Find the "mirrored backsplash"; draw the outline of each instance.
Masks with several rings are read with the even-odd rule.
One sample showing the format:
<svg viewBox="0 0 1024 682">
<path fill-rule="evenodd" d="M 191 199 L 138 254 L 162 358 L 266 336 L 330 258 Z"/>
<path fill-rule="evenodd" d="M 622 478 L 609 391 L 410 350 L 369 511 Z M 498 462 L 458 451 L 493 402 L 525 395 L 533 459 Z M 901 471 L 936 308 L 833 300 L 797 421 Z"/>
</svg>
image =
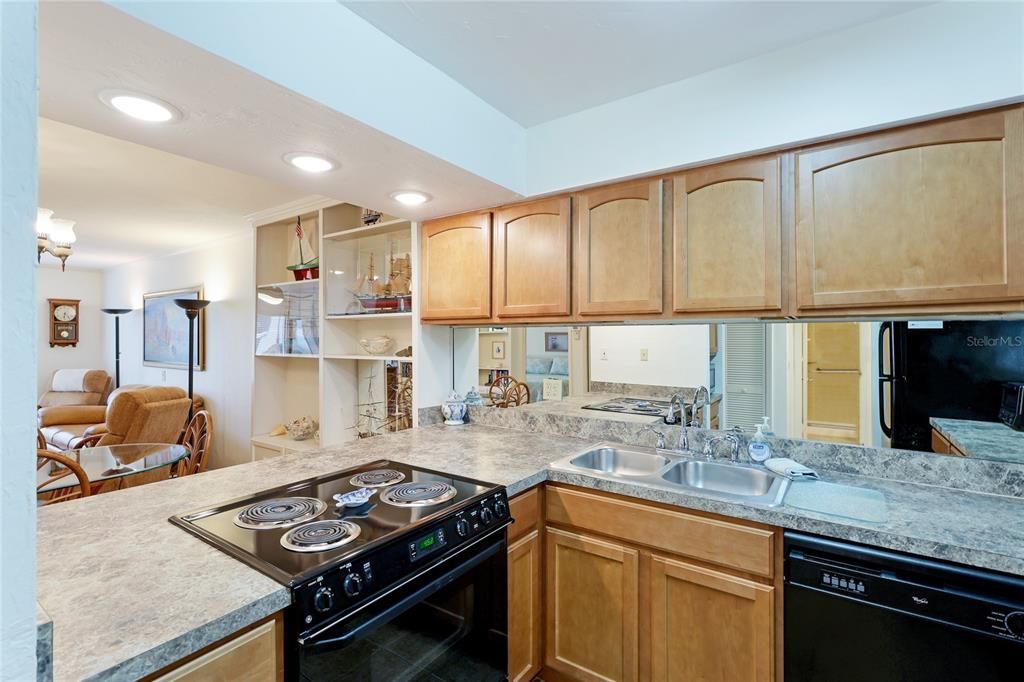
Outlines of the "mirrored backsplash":
<svg viewBox="0 0 1024 682">
<path fill-rule="evenodd" d="M 514 408 L 529 404 L 532 410 L 587 410 L 588 416 L 655 421 L 668 411 L 668 401 L 677 394 L 686 406 L 692 405 L 697 387 L 708 388 L 707 407 L 685 417 L 715 430 L 739 428 L 749 435 L 767 418 L 767 431 L 777 437 L 935 453 L 945 456 L 1024 463 L 1024 358 L 1024 321 L 966 319 L 937 321 L 774 323 L 750 322 L 702 324 L 454 329 L 454 388 L 460 393 L 477 390 L 484 404 Z"/>
</svg>

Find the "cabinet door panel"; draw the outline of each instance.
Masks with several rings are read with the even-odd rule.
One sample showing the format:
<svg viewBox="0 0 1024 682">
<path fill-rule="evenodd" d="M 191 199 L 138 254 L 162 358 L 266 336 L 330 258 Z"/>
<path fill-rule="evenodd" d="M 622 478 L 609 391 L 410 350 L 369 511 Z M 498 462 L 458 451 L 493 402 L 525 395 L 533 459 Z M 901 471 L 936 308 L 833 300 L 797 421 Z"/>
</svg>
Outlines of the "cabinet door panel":
<svg viewBox="0 0 1024 682">
<path fill-rule="evenodd" d="M 699 680 L 769 682 L 774 679 L 774 588 L 699 566 L 653 555 L 651 566 L 651 679 L 656 682 Z"/>
<path fill-rule="evenodd" d="M 499 317 L 519 317 L 568 316 L 570 312 L 570 255 L 571 233 L 570 199 L 565 197 L 501 209 L 496 218 L 494 260 L 495 314 Z"/>
<path fill-rule="evenodd" d="M 674 178 L 673 225 L 674 272 L 673 277 L 674 311 L 681 312 L 700 310 L 779 310 L 781 306 L 781 253 L 779 161 L 775 156 L 721 165 L 684 173 Z"/>
<path fill-rule="evenodd" d="M 490 317 L 491 233 L 491 213 L 480 213 L 452 217 L 424 223 L 422 229 L 421 272 L 422 319 L 478 319 Z"/>
<path fill-rule="evenodd" d="M 662 181 L 655 180 L 596 189 L 578 195 L 576 217 L 576 286 L 578 293 L 578 310 L 581 315 L 660 313 L 662 309 L 663 272 L 662 267 Z"/>
<path fill-rule="evenodd" d="M 631 681 L 638 677 L 638 554 L 635 550 L 613 543 L 555 529 L 548 529 L 546 547 L 547 630 L 545 663 L 548 667 L 577 679 Z"/>
<path fill-rule="evenodd" d="M 515 682 L 522 680 L 529 682 L 540 671 L 542 660 L 543 612 L 541 598 L 541 558 L 542 550 L 539 530 L 534 530 L 508 548 L 508 667 L 509 679 Z"/>
<path fill-rule="evenodd" d="M 797 304 L 801 309 L 814 308 L 982 302 L 1024 298 L 1024 269 L 1020 265 L 1024 252 L 1024 109 L 1016 108 L 877 134 L 846 143 L 797 154 Z"/>
</svg>

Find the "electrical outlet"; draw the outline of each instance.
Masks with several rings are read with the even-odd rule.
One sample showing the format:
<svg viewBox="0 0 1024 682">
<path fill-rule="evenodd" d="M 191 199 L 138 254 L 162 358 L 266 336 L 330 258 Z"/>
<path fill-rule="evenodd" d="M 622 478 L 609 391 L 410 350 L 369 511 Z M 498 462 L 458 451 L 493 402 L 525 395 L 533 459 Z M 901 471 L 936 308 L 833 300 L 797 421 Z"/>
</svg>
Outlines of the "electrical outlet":
<svg viewBox="0 0 1024 682">
<path fill-rule="evenodd" d="M 607 351 L 605 350 L 601 350 L 600 356 L 600 360 L 605 361 L 609 360 L 608 359 Z"/>
<path fill-rule="evenodd" d="M 641 348 L 640 351 L 640 361 L 644 361 L 645 362 L 649 360 L 649 356 L 648 349 L 646 348 Z"/>
<path fill-rule="evenodd" d="M 167 378 L 167 374 L 166 370 L 162 370 L 161 373 L 161 382 L 166 383 Z"/>
</svg>

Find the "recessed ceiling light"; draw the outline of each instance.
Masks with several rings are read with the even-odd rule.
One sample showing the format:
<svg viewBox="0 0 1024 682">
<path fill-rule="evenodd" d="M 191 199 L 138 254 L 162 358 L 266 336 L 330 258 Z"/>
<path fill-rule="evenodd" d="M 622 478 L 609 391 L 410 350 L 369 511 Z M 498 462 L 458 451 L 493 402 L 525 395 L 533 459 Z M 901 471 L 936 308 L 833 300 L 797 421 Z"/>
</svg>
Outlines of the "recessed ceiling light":
<svg viewBox="0 0 1024 682">
<path fill-rule="evenodd" d="M 117 90 L 106 90 L 99 94 L 101 101 L 121 113 L 141 121 L 156 123 L 161 123 L 179 120 L 182 116 L 180 111 L 168 103 L 154 97 L 133 92 Z"/>
<path fill-rule="evenodd" d="M 430 196 L 422 192 L 411 190 L 401 190 L 391 193 L 391 198 L 400 203 L 407 206 L 418 206 L 430 200 Z"/>
<path fill-rule="evenodd" d="M 315 173 L 320 173 L 329 171 L 335 168 L 335 163 L 325 157 L 316 154 L 305 152 L 292 152 L 284 156 L 284 160 L 294 167 L 306 172 Z"/>
</svg>

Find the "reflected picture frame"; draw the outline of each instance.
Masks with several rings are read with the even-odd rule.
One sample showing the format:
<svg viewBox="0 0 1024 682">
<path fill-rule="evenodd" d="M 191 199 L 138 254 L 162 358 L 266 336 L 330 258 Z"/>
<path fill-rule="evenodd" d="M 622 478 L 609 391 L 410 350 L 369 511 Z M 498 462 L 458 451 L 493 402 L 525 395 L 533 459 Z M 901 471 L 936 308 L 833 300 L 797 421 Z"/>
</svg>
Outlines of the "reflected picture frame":
<svg viewBox="0 0 1024 682">
<path fill-rule="evenodd" d="M 545 352 L 569 352 L 569 339 L 568 332 L 546 332 L 544 342 Z"/>
<path fill-rule="evenodd" d="M 174 299 L 203 299 L 202 285 L 171 290 L 143 294 L 143 366 L 188 370 L 188 336 L 189 322 L 184 310 L 174 303 Z M 194 371 L 205 371 L 205 325 L 206 309 L 200 311 L 194 329 L 196 350 L 193 367 Z"/>
</svg>

